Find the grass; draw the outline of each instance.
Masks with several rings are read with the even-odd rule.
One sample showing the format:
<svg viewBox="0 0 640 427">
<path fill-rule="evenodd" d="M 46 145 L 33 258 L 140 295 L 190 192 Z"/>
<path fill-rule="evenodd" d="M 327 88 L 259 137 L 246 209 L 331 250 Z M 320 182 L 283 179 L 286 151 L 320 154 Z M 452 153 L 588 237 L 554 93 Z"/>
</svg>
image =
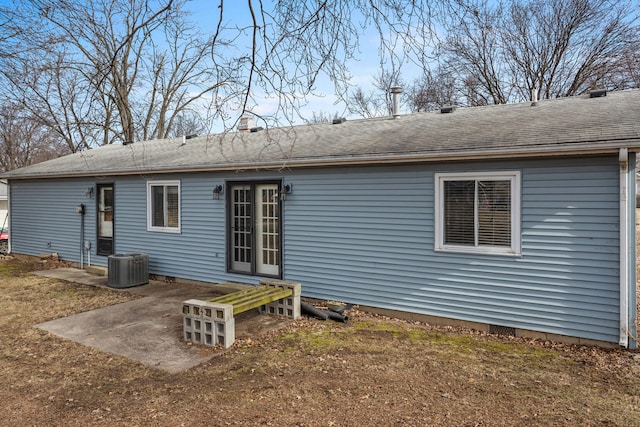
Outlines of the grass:
<svg viewBox="0 0 640 427">
<path fill-rule="evenodd" d="M 492 336 L 471 331 L 441 328 L 353 312 L 348 324 L 301 319 L 279 331 L 244 342 L 199 367 L 175 375 L 59 338 L 33 327 L 40 322 L 128 300 L 127 294 L 28 275 L 29 266 L 5 261 L 0 263 L 0 376 L 0 396 L 4 425 L 67 426 L 103 425 L 114 426 L 212 426 L 237 425 L 322 426 L 388 425 L 411 426 L 531 426 L 566 425 L 621 426 L 640 425 L 640 354 Z"/>
</svg>

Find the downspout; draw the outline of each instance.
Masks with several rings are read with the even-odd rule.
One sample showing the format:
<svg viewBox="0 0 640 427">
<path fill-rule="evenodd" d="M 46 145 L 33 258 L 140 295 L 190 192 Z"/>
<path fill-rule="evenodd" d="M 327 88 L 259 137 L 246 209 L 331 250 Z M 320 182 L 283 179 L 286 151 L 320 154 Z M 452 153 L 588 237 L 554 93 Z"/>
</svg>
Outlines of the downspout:
<svg viewBox="0 0 640 427">
<path fill-rule="evenodd" d="M 11 228 L 12 228 L 11 224 L 11 220 L 12 216 L 10 215 L 11 211 L 11 187 L 8 180 L 2 180 L 1 182 L 7 185 L 7 210 L 8 224 L 9 236 L 7 244 L 7 254 L 11 254 L 11 247 L 12 237 Z"/>
<path fill-rule="evenodd" d="M 629 253 L 628 246 L 629 242 L 628 231 L 628 212 L 629 206 L 628 183 L 628 170 L 629 172 L 628 151 L 626 147 L 619 150 L 619 156 L 620 204 L 619 208 L 620 238 L 620 260 L 619 271 L 620 281 L 619 285 L 620 289 L 620 318 L 619 345 L 623 347 L 627 348 L 629 344 L 629 336 L 630 332 L 629 327 L 629 288 L 628 283 L 629 279 L 628 268 L 628 257 Z"/>
</svg>

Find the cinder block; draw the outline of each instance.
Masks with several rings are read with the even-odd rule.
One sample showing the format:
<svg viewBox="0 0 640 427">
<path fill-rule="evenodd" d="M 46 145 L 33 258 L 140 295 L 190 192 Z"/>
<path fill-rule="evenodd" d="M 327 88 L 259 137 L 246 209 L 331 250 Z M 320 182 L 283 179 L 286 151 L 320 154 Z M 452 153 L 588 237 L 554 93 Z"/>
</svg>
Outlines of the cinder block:
<svg viewBox="0 0 640 427">
<path fill-rule="evenodd" d="M 215 322 L 206 320 L 203 320 L 202 327 L 203 325 L 203 332 L 206 333 L 212 334 L 214 331 L 215 326 Z"/>
<path fill-rule="evenodd" d="M 184 341 L 190 342 L 192 341 L 193 333 L 193 332 L 189 330 L 185 330 L 184 329 L 183 334 Z"/>
<path fill-rule="evenodd" d="M 203 335 L 204 341 L 203 339 L 203 344 L 206 346 L 215 346 L 216 344 L 215 339 L 215 335 L 211 334 L 204 333 Z"/>
<path fill-rule="evenodd" d="M 203 301 L 201 306 L 202 318 L 206 320 L 219 321 L 227 321 L 233 318 L 233 305 L 229 304 L 219 303 L 208 301 Z"/>
<path fill-rule="evenodd" d="M 203 330 L 203 323 L 202 319 L 192 319 L 192 328 L 193 332 L 202 332 Z"/>
<path fill-rule="evenodd" d="M 263 314 L 277 315 L 284 316 L 294 319 L 299 318 L 301 314 L 300 307 L 300 296 L 296 296 L 283 299 L 272 303 L 266 304 L 261 312 Z"/>
<path fill-rule="evenodd" d="M 183 330 L 188 331 L 193 331 L 193 320 L 191 317 L 185 316 L 183 318 Z"/>
<path fill-rule="evenodd" d="M 201 325 L 202 340 L 202 344 L 206 346 L 216 346 L 215 322 L 208 320 L 203 319 Z"/>
<path fill-rule="evenodd" d="M 201 306 L 205 301 L 193 299 L 183 301 L 182 308 L 182 314 L 189 317 L 194 318 L 202 318 L 202 313 Z"/>
<path fill-rule="evenodd" d="M 262 279 L 259 284 L 274 287 L 279 287 L 292 290 L 292 295 L 284 299 L 267 304 L 260 308 L 260 312 L 263 314 L 268 314 L 285 316 L 294 319 L 299 318 L 301 314 L 300 309 L 301 283 L 269 279 Z"/>
<path fill-rule="evenodd" d="M 292 296 L 301 296 L 301 283 L 285 281 L 273 279 L 263 279 L 258 282 L 262 285 L 274 287 L 282 287 L 286 289 L 292 289 Z"/>
<path fill-rule="evenodd" d="M 294 319 L 298 319 L 301 315 L 300 301 L 301 299 L 300 294 L 289 299 L 288 298 L 288 302 L 286 306 L 287 313 L 286 316 Z"/>
<path fill-rule="evenodd" d="M 214 330 L 215 340 L 216 344 L 221 344 L 224 348 L 228 348 L 232 346 L 235 340 L 235 319 L 233 318 L 228 321 L 224 322 L 214 322 Z"/>
</svg>

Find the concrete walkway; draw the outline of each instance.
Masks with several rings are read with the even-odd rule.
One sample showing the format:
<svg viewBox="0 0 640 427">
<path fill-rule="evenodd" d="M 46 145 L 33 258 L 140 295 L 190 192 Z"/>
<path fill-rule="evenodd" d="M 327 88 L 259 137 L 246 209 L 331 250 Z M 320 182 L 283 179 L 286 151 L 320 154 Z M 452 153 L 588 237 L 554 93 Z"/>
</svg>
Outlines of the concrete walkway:
<svg viewBox="0 0 640 427">
<path fill-rule="evenodd" d="M 202 286 L 151 281 L 146 285 L 124 289 L 112 289 L 117 292 L 127 292 L 142 297 L 131 301 L 82 313 L 36 325 L 40 329 L 70 340 L 111 353 L 123 356 L 152 367 L 173 373 L 179 372 L 196 366 L 223 352 L 201 351 L 204 347 L 189 345 L 182 340 L 182 301 L 189 299 L 208 299 L 240 289 L 248 285 L 229 284 Z M 254 339 L 263 333 L 280 327 L 291 320 L 274 316 L 260 315 L 256 309 L 242 314 L 236 317 L 236 338 L 240 339 L 250 337 Z M 94 275 L 82 270 L 71 268 L 64 268 L 34 272 L 34 274 L 91 286 L 107 287 L 107 277 Z"/>
</svg>

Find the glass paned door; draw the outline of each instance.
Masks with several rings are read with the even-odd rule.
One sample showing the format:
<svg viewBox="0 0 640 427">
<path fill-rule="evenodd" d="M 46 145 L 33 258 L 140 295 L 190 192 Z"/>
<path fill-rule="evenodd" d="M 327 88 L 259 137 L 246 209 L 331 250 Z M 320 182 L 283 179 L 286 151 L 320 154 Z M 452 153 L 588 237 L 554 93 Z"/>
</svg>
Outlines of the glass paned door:
<svg viewBox="0 0 640 427">
<path fill-rule="evenodd" d="M 252 262 L 252 233 L 253 233 L 251 201 L 251 185 L 233 185 L 231 193 L 231 270 L 250 273 Z"/>
<path fill-rule="evenodd" d="M 279 211 L 278 188 L 277 184 L 256 185 L 256 246 L 256 270 L 258 274 L 275 275 L 279 275 Z"/>
<path fill-rule="evenodd" d="M 97 240 L 97 255 L 113 255 L 114 247 L 113 239 L 114 235 L 114 189 L 112 184 L 101 184 L 97 186 L 97 208 L 98 220 L 97 229 L 98 233 Z"/>
<path fill-rule="evenodd" d="M 230 186 L 230 235 L 229 239 L 230 269 L 234 271 L 259 275 L 276 276 L 280 275 L 280 215 L 279 184 L 236 184 Z"/>
</svg>

